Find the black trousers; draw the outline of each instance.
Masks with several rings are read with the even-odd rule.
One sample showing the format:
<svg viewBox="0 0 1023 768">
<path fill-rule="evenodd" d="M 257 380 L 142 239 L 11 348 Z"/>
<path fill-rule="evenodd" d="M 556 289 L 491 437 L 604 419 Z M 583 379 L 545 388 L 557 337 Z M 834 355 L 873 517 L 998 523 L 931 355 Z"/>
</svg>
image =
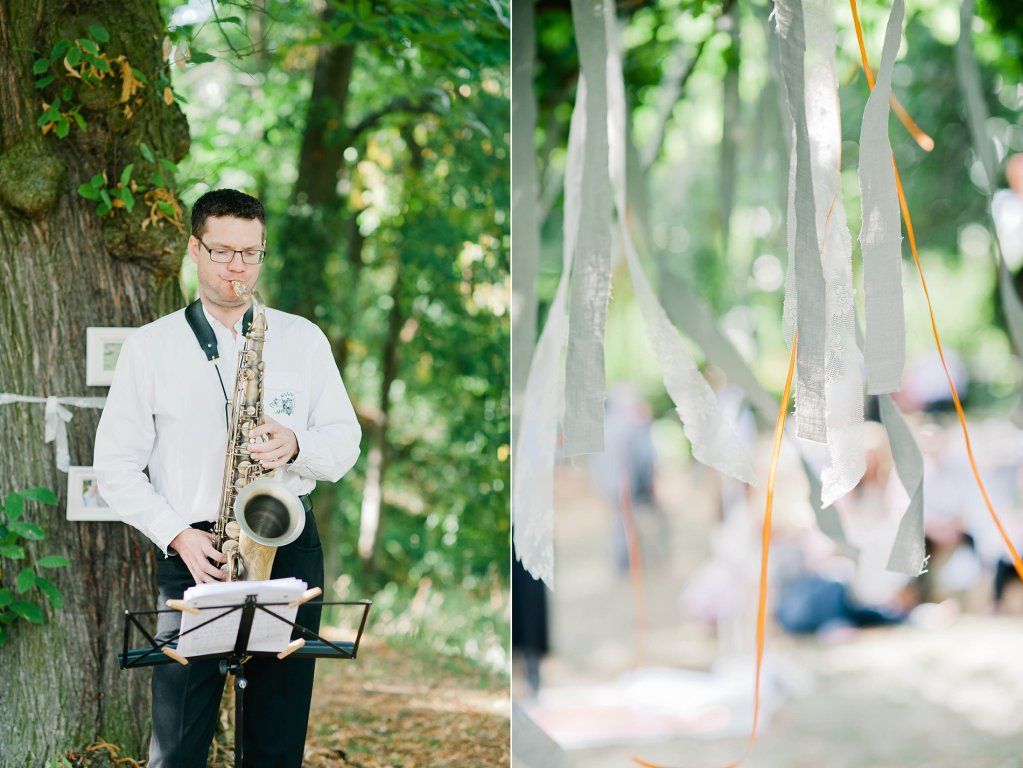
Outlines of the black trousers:
<svg viewBox="0 0 1023 768">
<path fill-rule="evenodd" d="M 244 666 L 248 683 L 244 697 L 244 765 L 254 768 L 301 768 L 313 682 L 315 659 L 290 659 L 280 661 L 273 657 L 251 658 Z M 153 730 L 148 768 L 205 768 L 214 733 L 225 680 L 219 669 L 219 660 L 191 661 L 186 667 L 175 663 L 154 666 L 152 681 L 152 714 Z M 310 587 L 324 587 L 323 556 L 318 534 L 311 510 L 307 508 L 305 529 L 296 541 L 278 549 L 270 578 L 297 577 L 306 581 Z M 158 559 L 159 608 L 166 608 L 166 600 L 181 598 L 185 589 L 194 585 L 194 580 L 179 557 L 164 558 L 161 553 Z M 296 623 L 313 631 L 318 631 L 321 609 L 317 606 L 306 605 L 299 608 Z M 160 614 L 157 639 L 164 640 L 179 629 L 180 614 Z"/>
</svg>

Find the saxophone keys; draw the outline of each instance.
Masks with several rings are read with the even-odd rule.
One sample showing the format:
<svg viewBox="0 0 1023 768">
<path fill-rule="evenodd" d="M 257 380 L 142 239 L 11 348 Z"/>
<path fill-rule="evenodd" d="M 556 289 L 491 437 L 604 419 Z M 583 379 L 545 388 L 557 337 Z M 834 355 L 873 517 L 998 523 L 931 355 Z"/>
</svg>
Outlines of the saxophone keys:
<svg viewBox="0 0 1023 768">
<path fill-rule="evenodd" d="M 240 536 L 240 524 L 235 520 L 231 520 L 226 524 L 225 531 L 225 536 L 228 538 L 224 545 L 225 555 L 227 547 L 231 544 L 234 548 L 238 548 L 238 540 Z"/>
</svg>

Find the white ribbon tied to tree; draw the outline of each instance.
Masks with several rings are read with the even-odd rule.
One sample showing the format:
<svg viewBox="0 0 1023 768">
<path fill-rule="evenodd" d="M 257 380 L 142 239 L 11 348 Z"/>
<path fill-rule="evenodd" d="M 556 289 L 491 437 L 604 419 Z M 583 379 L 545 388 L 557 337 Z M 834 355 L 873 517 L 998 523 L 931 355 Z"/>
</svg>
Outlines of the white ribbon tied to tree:
<svg viewBox="0 0 1023 768">
<path fill-rule="evenodd" d="M 16 402 L 39 403 L 45 404 L 44 440 L 48 443 L 55 443 L 56 465 L 59 470 L 66 473 L 70 467 L 70 460 L 68 444 L 67 425 L 73 418 L 73 413 L 66 406 L 81 408 L 103 408 L 106 397 L 59 397 L 55 396 L 41 397 L 26 396 L 9 393 L 0 393 L 0 406 Z"/>
</svg>

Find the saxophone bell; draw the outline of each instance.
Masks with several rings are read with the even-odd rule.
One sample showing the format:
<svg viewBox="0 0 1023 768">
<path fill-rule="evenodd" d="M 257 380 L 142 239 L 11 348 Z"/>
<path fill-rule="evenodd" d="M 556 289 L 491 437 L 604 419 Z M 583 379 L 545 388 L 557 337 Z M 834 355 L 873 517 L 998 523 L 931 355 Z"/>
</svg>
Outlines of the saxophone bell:
<svg viewBox="0 0 1023 768">
<path fill-rule="evenodd" d="M 235 518 L 242 532 L 256 543 L 271 547 L 281 547 L 297 539 L 304 529 L 305 521 L 305 510 L 300 498 L 280 483 L 265 476 L 250 482 L 239 492 L 234 505 Z"/>
</svg>

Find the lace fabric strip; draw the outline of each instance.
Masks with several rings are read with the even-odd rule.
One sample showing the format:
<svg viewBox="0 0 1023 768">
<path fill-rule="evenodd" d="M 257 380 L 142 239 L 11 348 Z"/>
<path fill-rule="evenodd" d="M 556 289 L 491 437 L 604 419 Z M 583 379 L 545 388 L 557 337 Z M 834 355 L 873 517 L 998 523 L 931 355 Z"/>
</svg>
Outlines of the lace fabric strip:
<svg viewBox="0 0 1023 768">
<path fill-rule="evenodd" d="M 829 5 L 823 0 L 804 0 L 806 44 L 805 72 L 806 110 L 816 221 L 826 290 L 825 389 L 825 414 L 828 460 L 822 471 L 822 507 L 828 507 L 855 487 L 865 471 L 863 422 L 864 384 L 861 369 L 864 362 L 856 341 L 851 239 L 841 192 L 841 133 L 838 86 L 835 70 L 835 31 Z"/>
<path fill-rule="evenodd" d="M 564 448 L 566 457 L 602 451 L 604 446 L 605 380 L 604 342 L 607 312 L 610 297 L 611 205 L 608 166 L 606 62 L 607 50 L 602 3 L 597 0 L 572 0 L 572 13 L 582 72 L 587 82 L 584 160 L 580 190 L 581 204 L 571 286 L 570 319 L 566 371 L 566 409 L 564 423 Z"/>
<path fill-rule="evenodd" d="M 891 393 L 900 389 L 905 355 L 905 325 L 903 301 L 900 212 L 891 145 L 888 137 L 889 99 L 894 61 L 901 42 L 904 11 L 903 0 L 894 0 L 886 30 L 877 80 L 865 107 L 861 129 L 859 175 L 861 194 L 862 223 L 859 237 L 862 251 L 865 304 L 865 337 L 864 352 L 868 393 L 873 394 Z"/>
<path fill-rule="evenodd" d="M 787 329 L 791 331 L 793 312 L 799 339 L 797 354 L 796 410 L 797 435 L 818 442 L 826 442 L 825 352 L 827 327 L 825 285 L 816 223 L 809 137 L 806 119 L 804 67 L 805 37 L 801 0 L 778 0 L 775 9 L 781 54 L 782 77 L 793 138 L 791 154 L 788 227 L 790 276 L 787 287 L 795 291 L 786 301 L 786 312 L 790 314 Z"/>
</svg>

